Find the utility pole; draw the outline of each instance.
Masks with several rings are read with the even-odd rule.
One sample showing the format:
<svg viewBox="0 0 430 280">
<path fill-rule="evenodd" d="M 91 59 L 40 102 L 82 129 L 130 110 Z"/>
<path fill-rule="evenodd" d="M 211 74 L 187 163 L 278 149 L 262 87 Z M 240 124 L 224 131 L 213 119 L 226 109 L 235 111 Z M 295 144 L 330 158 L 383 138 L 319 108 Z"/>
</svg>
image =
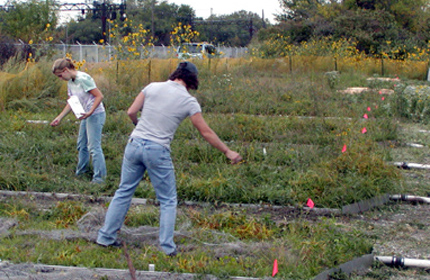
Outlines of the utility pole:
<svg viewBox="0 0 430 280">
<path fill-rule="evenodd" d="M 120 15 L 120 20 L 122 21 L 126 19 L 126 14 L 125 12 L 126 8 L 126 4 L 125 0 L 122 0 L 122 4 L 112 4 L 108 2 L 105 0 L 103 0 L 103 3 L 99 3 L 98 1 L 94 1 L 93 4 L 93 10 L 92 8 L 94 18 L 100 18 L 102 22 L 102 38 L 104 43 L 108 42 L 107 41 L 106 39 L 107 31 L 107 20 L 108 18 L 112 20 L 116 19 L 117 17 L 117 11 L 119 11 Z"/>
<path fill-rule="evenodd" d="M 250 21 L 249 30 L 250 38 L 252 41 L 253 35 L 253 20 L 251 16 Z"/>
<path fill-rule="evenodd" d="M 80 11 L 84 15 L 86 11 L 92 11 L 94 19 L 100 18 L 102 23 L 102 38 L 105 44 L 107 42 L 106 38 L 107 30 L 107 19 L 115 20 L 117 17 L 117 12 L 121 13 L 120 14 L 120 20 L 122 21 L 126 19 L 126 0 L 122 0 L 120 4 L 109 3 L 107 0 L 103 0 L 103 4 L 95 0 L 92 5 L 85 3 L 64 3 L 59 6 L 59 11 Z"/>
<path fill-rule="evenodd" d="M 263 28 L 266 28 L 266 24 L 264 14 L 264 9 L 262 9 L 262 20 Z"/>
<path fill-rule="evenodd" d="M 154 31 L 155 33 L 154 22 L 154 11 L 155 1 L 157 0 L 151 0 L 151 29 L 152 37 L 155 38 L 155 34 Z"/>
</svg>

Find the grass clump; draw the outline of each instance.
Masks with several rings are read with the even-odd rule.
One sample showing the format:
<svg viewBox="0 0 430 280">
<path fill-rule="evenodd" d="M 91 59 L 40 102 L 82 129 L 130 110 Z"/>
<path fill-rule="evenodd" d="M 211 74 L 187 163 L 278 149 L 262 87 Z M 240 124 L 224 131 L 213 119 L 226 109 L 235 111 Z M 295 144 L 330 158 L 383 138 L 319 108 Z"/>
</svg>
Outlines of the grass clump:
<svg viewBox="0 0 430 280">
<path fill-rule="evenodd" d="M 76 223 L 88 210 L 82 203 L 73 201 L 58 201 L 55 205 L 51 205 L 46 209 L 41 209 L 39 204 L 37 205 L 36 200 L 30 204 L 28 201 L 16 200 L 11 199 L 6 201 L 0 202 L 0 215 L 8 218 L 12 218 L 18 221 L 20 230 L 25 229 L 57 229 L 76 228 Z"/>
</svg>

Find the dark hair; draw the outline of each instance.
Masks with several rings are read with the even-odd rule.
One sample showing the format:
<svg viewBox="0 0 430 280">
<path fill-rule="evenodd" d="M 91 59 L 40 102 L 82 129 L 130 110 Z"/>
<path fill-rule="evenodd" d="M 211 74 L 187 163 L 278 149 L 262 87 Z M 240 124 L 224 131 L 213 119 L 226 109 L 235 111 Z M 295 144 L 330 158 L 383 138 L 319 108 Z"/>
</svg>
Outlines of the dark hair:
<svg viewBox="0 0 430 280">
<path fill-rule="evenodd" d="M 178 67 L 169 77 L 169 81 L 170 80 L 174 81 L 176 79 L 180 79 L 185 82 L 187 90 L 188 89 L 196 90 L 198 89 L 199 81 L 197 75 L 198 74 L 193 73 L 187 69 Z"/>
</svg>

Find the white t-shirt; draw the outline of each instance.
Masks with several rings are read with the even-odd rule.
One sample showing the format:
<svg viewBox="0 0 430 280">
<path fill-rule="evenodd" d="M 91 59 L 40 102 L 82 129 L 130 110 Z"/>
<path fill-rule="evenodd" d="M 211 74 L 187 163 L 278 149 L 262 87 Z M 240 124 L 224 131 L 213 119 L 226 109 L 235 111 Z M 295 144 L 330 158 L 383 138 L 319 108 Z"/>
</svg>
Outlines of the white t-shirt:
<svg viewBox="0 0 430 280">
<path fill-rule="evenodd" d="M 190 95 L 184 86 L 176 82 L 170 81 L 152 83 L 145 87 L 140 94 L 144 94 L 145 98 L 140 119 L 136 127 L 131 134 L 131 138 L 140 138 L 152 141 L 160 144 L 170 149 L 170 144 L 179 125 L 185 118 L 201 112 L 201 108 L 196 98 Z"/>
<path fill-rule="evenodd" d="M 95 96 L 88 92 L 93 89 L 97 88 L 96 84 L 94 80 L 91 76 L 86 73 L 77 70 L 77 74 L 74 80 L 68 80 L 68 96 L 77 96 L 86 113 L 90 110 L 95 100 Z M 100 113 L 106 111 L 102 102 L 99 105 L 93 113 L 94 114 Z"/>
</svg>

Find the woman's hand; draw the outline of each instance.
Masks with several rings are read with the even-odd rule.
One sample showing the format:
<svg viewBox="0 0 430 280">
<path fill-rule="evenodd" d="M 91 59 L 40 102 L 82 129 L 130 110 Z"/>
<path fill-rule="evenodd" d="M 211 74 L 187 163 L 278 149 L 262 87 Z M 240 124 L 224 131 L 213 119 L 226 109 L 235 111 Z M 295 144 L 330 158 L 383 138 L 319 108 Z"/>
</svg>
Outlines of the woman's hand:
<svg viewBox="0 0 430 280">
<path fill-rule="evenodd" d="M 58 126 L 60 124 L 61 120 L 61 119 L 57 117 L 58 118 L 56 118 L 49 124 L 52 126 Z"/>
<path fill-rule="evenodd" d="M 237 164 L 241 162 L 242 161 L 242 157 L 238 153 L 234 151 L 229 150 L 224 154 L 226 155 L 229 160 L 230 158 L 231 164 Z"/>
<path fill-rule="evenodd" d="M 92 111 L 91 113 L 89 112 L 85 112 L 87 113 L 82 113 L 80 117 L 79 116 L 79 120 L 82 120 L 87 118 L 91 116 L 92 115 Z"/>
</svg>

